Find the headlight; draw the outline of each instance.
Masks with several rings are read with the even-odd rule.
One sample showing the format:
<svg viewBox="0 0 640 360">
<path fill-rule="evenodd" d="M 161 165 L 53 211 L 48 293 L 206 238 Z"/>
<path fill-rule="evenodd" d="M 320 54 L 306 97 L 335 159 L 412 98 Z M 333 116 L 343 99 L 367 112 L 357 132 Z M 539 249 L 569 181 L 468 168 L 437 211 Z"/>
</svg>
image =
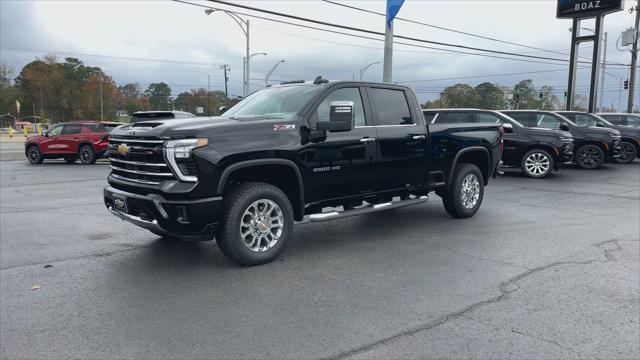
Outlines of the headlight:
<svg viewBox="0 0 640 360">
<path fill-rule="evenodd" d="M 183 173 L 178 165 L 176 160 L 181 159 L 187 159 L 191 158 L 193 149 L 208 145 L 208 138 L 197 138 L 195 139 L 185 139 L 166 141 L 164 149 L 166 161 L 168 162 L 173 172 L 180 180 L 190 182 L 195 182 L 198 180 L 197 176 L 190 176 Z"/>
</svg>

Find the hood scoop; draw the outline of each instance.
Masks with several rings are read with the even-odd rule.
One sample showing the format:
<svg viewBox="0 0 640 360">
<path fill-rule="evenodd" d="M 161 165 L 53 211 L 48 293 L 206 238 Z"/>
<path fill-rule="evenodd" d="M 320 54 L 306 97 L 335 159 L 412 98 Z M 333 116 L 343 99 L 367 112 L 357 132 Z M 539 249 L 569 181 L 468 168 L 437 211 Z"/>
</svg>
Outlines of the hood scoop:
<svg viewBox="0 0 640 360">
<path fill-rule="evenodd" d="M 153 128 L 161 125 L 164 123 L 146 122 L 138 122 L 140 123 L 135 123 L 129 126 L 132 128 Z"/>
</svg>

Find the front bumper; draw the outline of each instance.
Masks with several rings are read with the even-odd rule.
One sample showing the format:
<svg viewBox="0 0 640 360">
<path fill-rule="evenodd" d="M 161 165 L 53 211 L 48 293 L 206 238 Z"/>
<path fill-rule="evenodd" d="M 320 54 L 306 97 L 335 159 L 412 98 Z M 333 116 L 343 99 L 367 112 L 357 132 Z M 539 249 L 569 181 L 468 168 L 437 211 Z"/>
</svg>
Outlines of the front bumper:
<svg viewBox="0 0 640 360">
<path fill-rule="evenodd" d="M 141 227 L 161 236 L 167 236 L 191 240 L 212 240 L 222 208 L 222 197 L 217 197 L 194 200 L 168 200 L 157 194 L 142 195 L 123 191 L 107 185 L 103 191 L 105 205 L 112 214 L 124 220 Z M 117 210 L 114 205 L 114 194 L 120 199 L 126 199 L 126 212 Z"/>
</svg>

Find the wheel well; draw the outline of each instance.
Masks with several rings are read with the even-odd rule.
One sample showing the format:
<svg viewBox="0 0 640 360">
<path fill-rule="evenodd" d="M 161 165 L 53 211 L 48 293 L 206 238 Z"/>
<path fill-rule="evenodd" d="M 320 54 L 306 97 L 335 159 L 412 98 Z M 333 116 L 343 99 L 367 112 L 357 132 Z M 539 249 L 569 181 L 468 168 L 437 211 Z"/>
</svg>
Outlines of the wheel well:
<svg viewBox="0 0 640 360">
<path fill-rule="evenodd" d="M 457 160 L 456 165 L 462 163 L 468 163 L 476 165 L 480 170 L 483 176 L 484 180 L 484 184 L 487 185 L 489 180 L 490 171 L 489 166 L 489 156 L 487 152 L 478 150 L 473 150 L 462 153 Z M 452 172 L 451 176 L 454 174 Z"/>
<path fill-rule="evenodd" d="M 583 147 L 587 145 L 593 145 L 598 147 L 604 151 L 605 153 L 607 149 L 605 148 L 604 144 L 598 141 L 587 141 L 580 145 L 581 146 L 576 147 L 576 151 Z"/>
<path fill-rule="evenodd" d="M 558 155 L 555 148 L 549 145 L 541 144 L 537 144 L 533 145 L 530 145 L 525 148 L 522 153 L 521 156 L 523 156 L 528 152 L 532 150 L 539 149 L 547 151 L 552 157 L 554 157 Z"/>
<path fill-rule="evenodd" d="M 256 165 L 240 168 L 232 172 L 226 179 L 224 186 L 224 192 L 238 184 L 249 182 L 264 182 L 275 186 L 284 192 L 289 199 L 294 210 L 294 216 L 295 220 L 302 220 L 304 215 L 302 200 L 302 192 L 300 187 L 298 175 L 295 169 L 288 165 L 274 164 L 266 164 L 264 165 Z"/>
<path fill-rule="evenodd" d="M 632 138 L 631 138 L 624 137 L 620 140 L 624 142 L 628 142 L 632 144 L 633 144 L 640 154 L 640 143 L 636 140 Z"/>
</svg>

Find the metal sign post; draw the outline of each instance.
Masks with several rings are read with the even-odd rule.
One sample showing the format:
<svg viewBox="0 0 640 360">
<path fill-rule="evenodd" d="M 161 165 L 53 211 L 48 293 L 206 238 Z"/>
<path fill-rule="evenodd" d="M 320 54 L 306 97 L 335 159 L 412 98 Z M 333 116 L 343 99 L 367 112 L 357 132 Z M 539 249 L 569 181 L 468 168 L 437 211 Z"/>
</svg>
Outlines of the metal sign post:
<svg viewBox="0 0 640 360">
<path fill-rule="evenodd" d="M 578 47 L 580 43 L 593 41 L 593 49 L 588 111 L 594 113 L 597 100 L 598 76 L 598 72 L 600 64 L 600 48 L 603 31 L 602 30 L 604 15 L 610 13 L 623 10 L 623 0 L 558 0 L 557 14 L 557 18 L 571 18 L 573 21 L 569 74 L 567 94 L 566 110 L 573 110 L 575 95 L 575 84 L 578 60 Z M 580 36 L 580 21 L 589 18 L 595 18 L 595 33 L 590 36 Z"/>
</svg>

